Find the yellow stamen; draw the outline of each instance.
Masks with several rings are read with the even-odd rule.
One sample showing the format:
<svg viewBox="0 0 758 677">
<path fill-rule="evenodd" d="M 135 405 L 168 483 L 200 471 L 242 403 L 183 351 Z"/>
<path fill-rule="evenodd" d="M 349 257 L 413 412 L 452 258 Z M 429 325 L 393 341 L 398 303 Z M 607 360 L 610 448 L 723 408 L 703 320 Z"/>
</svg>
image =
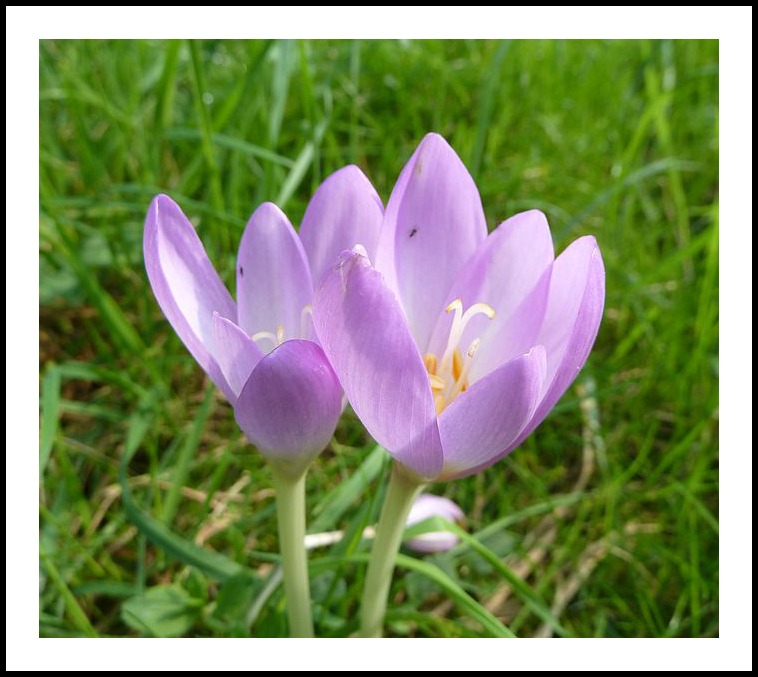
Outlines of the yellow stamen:
<svg viewBox="0 0 758 677">
<path fill-rule="evenodd" d="M 429 378 L 432 390 L 433 391 L 440 391 L 444 390 L 445 386 L 445 381 L 438 376 L 431 374 L 430 373 Z"/>
<path fill-rule="evenodd" d="M 459 350 L 456 349 L 453 354 L 453 358 L 452 369 L 453 379 L 457 382 L 459 379 L 462 372 L 463 366 L 462 359 Z"/>
<path fill-rule="evenodd" d="M 261 331 L 254 334 L 251 337 L 253 341 L 258 342 L 262 340 L 269 340 L 272 344 L 272 350 L 282 344 L 285 339 L 285 331 L 283 326 L 279 325 L 275 333 L 268 331 Z"/>
<path fill-rule="evenodd" d="M 261 331 L 256 333 L 251 336 L 252 340 L 256 342 L 266 339 L 272 342 L 274 346 L 278 345 L 277 342 L 277 336 L 273 332 L 265 331 Z"/>
<path fill-rule="evenodd" d="M 445 308 L 446 312 L 454 312 L 447 343 L 441 359 L 431 353 L 424 354 L 423 361 L 428 373 L 436 411 L 438 415 L 457 397 L 468 389 L 468 377 L 474 357 L 479 348 L 481 342 L 478 337 L 473 339 L 465 353 L 461 353 L 459 346 L 469 322 L 477 315 L 484 315 L 489 319 L 493 319 L 496 313 L 487 303 L 474 303 L 464 312 L 462 299 L 455 299 Z"/>
</svg>

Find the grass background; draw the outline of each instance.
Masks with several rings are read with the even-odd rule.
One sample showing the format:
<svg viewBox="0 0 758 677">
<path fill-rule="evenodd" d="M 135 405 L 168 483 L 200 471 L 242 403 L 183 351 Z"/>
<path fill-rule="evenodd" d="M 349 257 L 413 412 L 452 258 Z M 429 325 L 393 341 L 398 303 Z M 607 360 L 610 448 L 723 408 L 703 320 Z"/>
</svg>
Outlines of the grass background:
<svg viewBox="0 0 758 677">
<path fill-rule="evenodd" d="M 718 43 L 714 41 L 207 41 L 195 42 L 137 41 L 44 41 L 40 43 L 40 634 L 44 636 L 283 636 L 286 623 L 277 567 L 273 496 L 267 469 L 243 440 L 228 405 L 206 380 L 158 310 L 144 274 L 140 241 L 147 204 L 157 191 L 169 192 L 191 217 L 214 263 L 232 289 L 234 258 L 245 220 L 259 202 L 273 199 L 298 224 L 311 193 L 329 173 L 349 162 L 360 164 L 385 201 L 403 164 L 425 132 L 438 131 L 454 146 L 478 182 L 490 228 L 517 211 L 538 207 L 548 215 L 558 252 L 580 234 L 597 236 L 607 267 L 606 314 L 588 366 L 545 423 L 515 453 L 478 476 L 434 487 L 464 507 L 470 537 L 450 553 L 422 558 L 405 553 L 393 587 L 387 633 L 398 636 L 487 636 L 498 634 L 626 637 L 718 636 Z M 312 552 L 312 581 L 318 634 L 343 637 L 355 631 L 367 546 L 359 534 L 377 518 L 387 462 L 350 414 L 309 476 L 310 531 L 345 529 L 342 543 Z"/>
</svg>

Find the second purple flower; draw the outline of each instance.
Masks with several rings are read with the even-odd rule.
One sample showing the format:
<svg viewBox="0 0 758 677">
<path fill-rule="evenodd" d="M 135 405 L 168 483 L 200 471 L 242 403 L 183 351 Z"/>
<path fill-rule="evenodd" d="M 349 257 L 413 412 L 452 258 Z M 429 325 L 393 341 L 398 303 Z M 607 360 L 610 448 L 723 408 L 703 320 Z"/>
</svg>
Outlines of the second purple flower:
<svg viewBox="0 0 758 677">
<path fill-rule="evenodd" d="M 188 349 L 234 407 L 236 419 L 247 436 L 268 459 L 290 474 L 298 475 L 329 442 L 342 409 L 342 393 L 339 383 L 313 332 L 311 309 L 314 286 L 343 249 L 359 242 L 374 252 L 383 213 L 381 201 L 368 180 L 356 166 L 348 166 L 331 175 L 321 186 L 308 205 L 298 236 L 284 213 L 275 204 L 263 203 L 252 215 L 243 234 L 236 263 L 237 297 L 236 304 L 211 264 L 194 228 L 174 201 L 162 194 L 153 199 L 146 220 L 144 243 L 146 269 L 157 302 Z"/>
</svg>

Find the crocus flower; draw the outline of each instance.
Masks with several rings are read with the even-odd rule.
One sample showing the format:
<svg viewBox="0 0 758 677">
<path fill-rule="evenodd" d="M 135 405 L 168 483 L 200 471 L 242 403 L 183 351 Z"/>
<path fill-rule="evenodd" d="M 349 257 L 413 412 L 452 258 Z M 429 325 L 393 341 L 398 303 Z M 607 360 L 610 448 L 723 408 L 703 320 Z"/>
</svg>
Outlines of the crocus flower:
<svg viewBox="0 0 758 677">
<path fill-rule="evenodd" d="M 422 493 L 415 500 L 406 519 L 406 527 L 414 525 L 433 517 L 439 517 L 450 522 L 459 522 L 463 520 L 464 514 L 460 507 L 454 502 L 447 498 L 426 493 Z M 458 536 L 448 531 L 435 531 L 421 534 L 405 541 L 405 545 L 418 552 L 429 554 L 447 551 L 454 547 L 459 541 Z"/>
<path fill-rule="evenodd" d="M 148 277 L 160 307 L 193 356 L 233 405 L 237 421 L 247 436 L 268 459 L 298 475 L 329 442 L 342 409 L 342 393 L 337 378 L 313 333 L 311 306 L 314 284 L 342 250 L 359 242 L 369 251 L 375 251 L 382 217 L 382 203 L 367 178 L 354 166 L 348 166 L 331 175 L 316 192 L 306 210 L 299 237 L 283 212 L 272 203 L 264 203 L 253 213 L 243 235 L 236 264 L 237 298 L 236 304 L 211 264 L 194 228 L 173 200 L 159 194 L 150 205 L 145 225 L 144 252 Z"/>
<path fill-rule="evenodd" d="M 488 466 L 512 451 L 542 421 L 583 367 L 597 333 L 604 305 L 604 265 L 594 236 L 579 237 L 556 259 L 546 217 L 539 211 L 526 211 L 507 220 L 488 236 L 481 200 L 474 181 L 454 151 L 438 134 L 427 135 L 402 171 L 387 206 L 376 256 L 360 246 L 342 253 L 316 293 L 313 312 L 317 335 L 354 409 L 372 436 L 419 482 L 467 476 Z"/>
</svg>

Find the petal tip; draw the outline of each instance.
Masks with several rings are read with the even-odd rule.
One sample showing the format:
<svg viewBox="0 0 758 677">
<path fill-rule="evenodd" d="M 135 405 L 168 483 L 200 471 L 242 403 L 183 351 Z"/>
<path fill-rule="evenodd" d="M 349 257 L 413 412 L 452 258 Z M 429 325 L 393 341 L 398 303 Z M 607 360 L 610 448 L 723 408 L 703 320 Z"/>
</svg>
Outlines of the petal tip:
<svg viewBox="0 0 758 677">
<path fill-rule="evenodd" d="M 368 180 L 363 171 L 355 164 L 351 163 L 333 172 L 324 182 L 328 181 L 335 177 L 354 177 Z"/>
<path fill-rule="evenodd" d="M 538 360 L 545 359 L 547 352 L 545 346 L 541 344 L 537 344 L 530 348 L 530 349 L 526 354 L 527 357 Z"/>
<path fill-rule="evenodd" d="M 544 222 L 544 224 L 548 225 L 548 219 L 546 214 L 542 210 L 534 208 L 535 209 L 530 209 L 523 212 L 524 215 L 530 218 L 539 220 L 540 222 Z"/>
<path fill-rule="evenodd" d="M 267 217 L 286 218 L 286 216 L 282 210 L 274 203 L 269 201 L 267 201 L 260 204 L 253 212 L 249 220 Z"/>
<path fill-rule="evenodd" d="M 446 139 L 440 134 L 436 132 L 428 132 L 423 138 L 419 145 L 420 146 L 435 145 L 439 145 L 450 148 L 450 146 Z"/>
<path fill-rule="evenodd" d="M 335 265 L 335 269 L 344 274 L 349 272 L 356 265 L 360 265 L 364 267 L 370 267 L 370 262 L 365 247 L 361 244 L 356 244 L 350 249 L 343 250 L 340 254 Z"/>
<path fill-rule="evenodd" d="M 159 193 L 153 197 L 148 208 L 147 221 L 148 225 L 155 223 L 156 226 L 162 211 L 176 211 L 181 213 L 181 210 L 176 202 L 167 195 L 163 193 Z"/>
</svg>

